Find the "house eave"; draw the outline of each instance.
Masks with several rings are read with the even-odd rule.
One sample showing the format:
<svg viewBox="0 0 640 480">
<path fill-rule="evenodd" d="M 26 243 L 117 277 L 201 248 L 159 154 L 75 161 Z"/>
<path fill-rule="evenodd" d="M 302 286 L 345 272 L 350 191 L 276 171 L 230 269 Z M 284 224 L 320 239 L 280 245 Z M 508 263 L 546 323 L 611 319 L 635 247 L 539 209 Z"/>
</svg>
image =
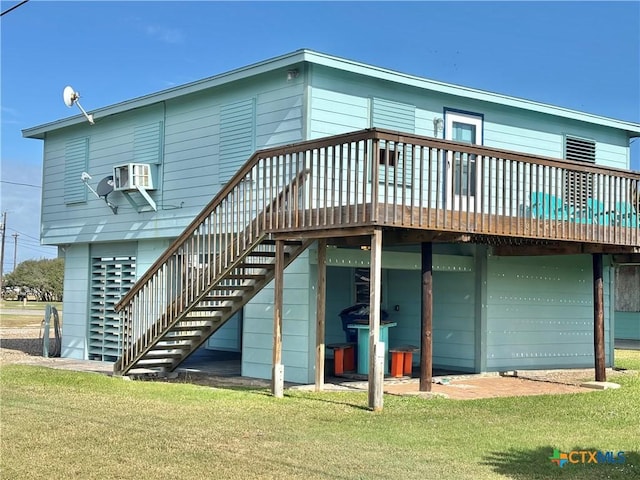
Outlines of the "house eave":
<svg viewBox="0 0 640 480">
<path fill-rule="evenodd" d="M 534 101 L 453 84 L 428 79 L 421 77 L 305 49 L 301 49 L 290 53 L 186 84 L 129 100 L 91 111 L 96 121 L 106 117 L 215 87 L 304 62 L 391 82 L 450 95 L 551 115 L 625 131 L 631 139 L 640 136 L 640 123 L 615 119 Z M 83 123 L 87 120 L 80 114 L 74 116 L 22 130 L 23 137 L 27 138 L 44 139 L 45 133 Z"/>
</svg>

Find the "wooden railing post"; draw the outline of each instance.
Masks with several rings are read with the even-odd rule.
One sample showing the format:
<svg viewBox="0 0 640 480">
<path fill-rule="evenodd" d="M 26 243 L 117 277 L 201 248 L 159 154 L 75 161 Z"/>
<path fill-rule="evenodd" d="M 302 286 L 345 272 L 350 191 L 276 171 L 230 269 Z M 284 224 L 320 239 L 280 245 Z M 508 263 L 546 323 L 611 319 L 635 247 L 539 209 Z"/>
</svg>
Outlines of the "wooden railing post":
<svg viewBox="0 0 640 480">
<path fill-rule="evenodd" d="M 431 391 L 432 377 L 433 348 L 432 343 L 433 321 L 433 302 L 432 257 L 432 242 L 423 242 L 421 248 L 422 295 L 421 342 L 420 367 L 420 374 L 419 391 Z"/>
<path fill-rule="evenodd" d="M 368 388 L 369 408 L 375 411 L 380 411 L 383 407 L 383 390 L 385 351 L 385 345 L 380 342 L 380 318 L 381 296 L 381 270 L 382 248 L 382 229 L 374 229 L 371 239 L 370 282 L 369 325 L 369 357 Z"/>
<path fill-rule="evenodd" d="M 319 239 L 317 243 L 317 290 L 316 294 L 317 298 L 316 317 L 316 350 L 315 373 L 315 391 L 321 391 L 324 387 L 325 349 L 325 321 L 326 299 L 326 249 L 327 243 L 326 239 Z"/>
<path fill-rule="evenodd" d="M 272 392 L 273 396 L 279 398 L 283 397 L 284 383 L 284 367 L 282 363 L 282 326 L 283 322 L 282 315 L 283 302 L 284 260 L 284 240 L 276 240 L 275 276 L 274 279 L 274 305 L 273 348 Z"/>
<path fill-rule="evenodd" d="M 604 324 L 604 298 L 603 275 L 603 257 L 602 253 L 592 254 L 593 260 L 593 276 L 594 282 L 593 286 L 594 304 L 594 346 L 595 368 L 595 380 L 599 382 L 606 382 L 605 354 L 604 343 L 605 343 Z"/>
</svg>

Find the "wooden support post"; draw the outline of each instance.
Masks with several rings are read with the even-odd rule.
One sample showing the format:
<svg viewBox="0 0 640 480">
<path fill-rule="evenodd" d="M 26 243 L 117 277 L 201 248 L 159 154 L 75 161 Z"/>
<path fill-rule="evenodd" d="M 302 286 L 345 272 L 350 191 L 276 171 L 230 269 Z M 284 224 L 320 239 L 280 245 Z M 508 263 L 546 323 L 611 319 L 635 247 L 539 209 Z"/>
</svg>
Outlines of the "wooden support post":
<svg viewBox="0 0 640 480">
<path fill-rule="evenodd" d="M 316 326 L 316 342 L 315 375 L 315 391 L 322 391 L 324 387 L 325 349 L 325 320 L 326 298 L 326 249 L 327 243 L 326 239 L 319 239 L 317 243 L 318 252 L 317 257 L 317 287 Z"/>
<path fill-rule="evenodd" d="M 593 288 L 594 296 L 594 346 L 595 368 L 595 380 L 599 382 L 606 382 L 604 337 L 604 299 L 603 276 L 603 253 L 592 254 L 594 284 Z"/>
<path fill-rule="evenodd" d="M 422 242 L 421 247 L 422 299 L 421 338 L 420 365 L 420 372 L 419 391 L 431 391 L 432 381 L 432 371 L 433 349 L 432 341 L 433 321 L 433 298 L 432 265 L 432 242 Z"/>
<path fill-rule="evenodd" d="M 380 411 L 383 407 L 384 356 L 384 346 L 380 342 L 381 276 L 382 244 L 382 233 L 381 229 L 375 229 L 371 237 L 370 283 L 369 324 L 369 363 L 368 392 L 369 408 L 375 411 Z"/>
<path fill-rule="evenodd" d="M 273 344 L 272 395 L 279 398 L 283 397 L 284 383 L 284 367 L 282 363 L 282 325 L 283 295 L 284 246 L 285 244 L 284 240 L 276 240 L 275 274 L 274 279 L 274 323 Z"/>
</svg>

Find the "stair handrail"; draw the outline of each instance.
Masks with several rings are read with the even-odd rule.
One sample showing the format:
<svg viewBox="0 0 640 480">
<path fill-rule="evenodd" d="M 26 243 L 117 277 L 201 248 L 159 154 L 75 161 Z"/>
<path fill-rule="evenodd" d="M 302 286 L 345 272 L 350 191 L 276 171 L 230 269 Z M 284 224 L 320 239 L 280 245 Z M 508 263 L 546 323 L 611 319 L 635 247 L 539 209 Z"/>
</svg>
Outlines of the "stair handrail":
<svg viewBox="0 0 640 480">
<path fill-rule="evenodd" d="M 114 307 L 116 311 L 121 311 L 133 298 L 140 290 L 183 245 L 190 238 L 192 234 L 209 216 L 222 201 L 234 190 L 261 159 L 296 153 L 332 145 L 365 140 L 373 138 L 374 129 L 367 129 L 351 133 L 326 137 L 320 140 L 311 140 L 298 143 L 258 150 L 249 159 L 224 186 L 183 231 L 181 235 L 175 239 L 165 252 L 158 258 L 136 282 Z"/>
</svg>

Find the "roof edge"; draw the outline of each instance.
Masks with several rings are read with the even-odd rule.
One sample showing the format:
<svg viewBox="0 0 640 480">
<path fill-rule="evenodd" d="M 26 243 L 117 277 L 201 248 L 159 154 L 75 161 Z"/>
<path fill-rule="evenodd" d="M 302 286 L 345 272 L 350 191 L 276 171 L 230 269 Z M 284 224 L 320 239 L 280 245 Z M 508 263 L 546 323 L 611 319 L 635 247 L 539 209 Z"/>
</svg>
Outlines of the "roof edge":
<svg viewBox="0 0 640 480">
<path fill-rule="evenodd" d="M 640 123 L 612 118 L 521 98 L 443 82 L 430 79 L 323 53 L 308 49 L 300 49 L 295 51 L 199 80 L 90 111 L 96 120 L 109 116 L 221 85 L 302 62 L 307 62 L 356 74 L 364 75 L 402 84 L 491 103 L 547 114 L 626 131 L 630 137 L 640 137 Z M 46 132 L 80 124 L 86 120 L 81 114 L 22 130 L 23 137 L 43 139 Z"/>
</svg>

